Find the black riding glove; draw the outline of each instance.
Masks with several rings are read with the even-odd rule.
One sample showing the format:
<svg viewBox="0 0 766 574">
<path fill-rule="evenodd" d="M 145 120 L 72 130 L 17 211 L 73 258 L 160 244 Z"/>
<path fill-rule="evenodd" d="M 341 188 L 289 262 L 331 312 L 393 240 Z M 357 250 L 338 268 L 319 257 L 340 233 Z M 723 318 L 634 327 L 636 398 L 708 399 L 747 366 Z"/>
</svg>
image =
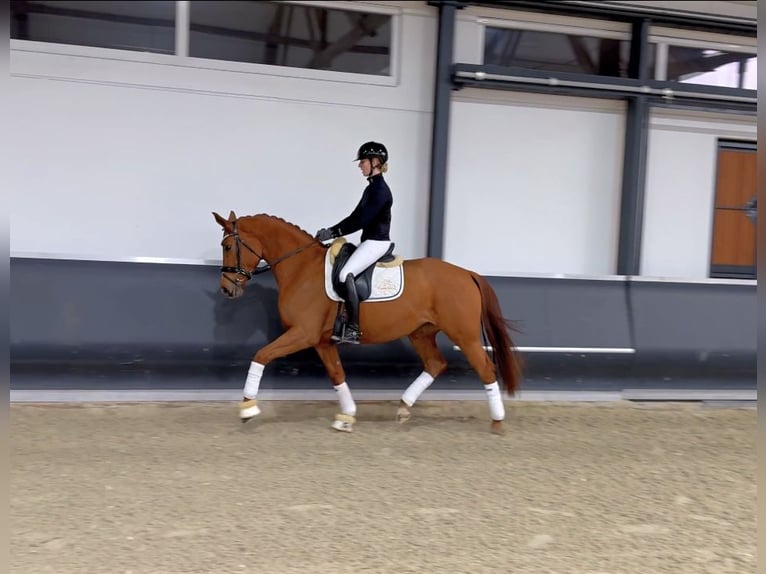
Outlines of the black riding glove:
<svg viewBox="0 0 766 574">
<path fill-rule="evenodd" d="M 331 229 L 323 228 L 316 232 L 315 239 L 322 242 L 336 237 L 335 233 Z"/>
</svg>

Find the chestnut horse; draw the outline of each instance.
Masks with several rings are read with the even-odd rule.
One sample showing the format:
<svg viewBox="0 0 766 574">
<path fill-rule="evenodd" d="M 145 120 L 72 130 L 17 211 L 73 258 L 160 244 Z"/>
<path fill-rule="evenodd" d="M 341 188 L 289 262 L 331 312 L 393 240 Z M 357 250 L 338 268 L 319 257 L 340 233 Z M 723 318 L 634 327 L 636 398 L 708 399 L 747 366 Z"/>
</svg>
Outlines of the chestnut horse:
<svg viewBox="0 0 766 574">
<path fill-rule="evenodd" d="M 422 258 L 401 261 L 404 287 L 394 299 L 377 301 L 363 300 L 358 310 L 362 344 L 385 343 L 407 336 L 423 363 L 423 370 L 402 395 L 397 415 L 399 423 L 410 419 L 410 409 L 416 400 L 448 366 L 436 343 L 437 334 L 442 331 L 457 345 L 478 374 L 487 392 L 492 432 L 502 434 L 505 410 L 497 379 L 499 374 L 509 395 L 515 394 L 521 377 L 521 362 L 509 333 L 510 323 L 504 319 L 494 290 L 481 275 L 435 258 Z M 328 295 L 325 281 L 328 247 L 294 224 L 267 214 L 238 217 L 232 211 L 227 219 L 212 213 L 224 231 L 220 289 L 229 299 L 241 296 L 248 281 L 253 275 L 265 271 L 273 272 L 278 288 L 278 311 L 286 332 L 256 352 L 250 364 L 240 408 L 240 418 L 244 422 L 260 413 L 256 397 L 264 367 L 274 360 L 310 347 L 316 350 L 336 391 L 341 413 L 336 415 L 332 429 L 350 432 L 355 421 L 356 406 L 350 392 L 336 345 L 331 339 L 339 303 Z M 482 342 L 483 330 L 491 346 L 494 361 L 490 358 Z M 259 267 L 262 260 L 268 265 Z"/>
</svg>

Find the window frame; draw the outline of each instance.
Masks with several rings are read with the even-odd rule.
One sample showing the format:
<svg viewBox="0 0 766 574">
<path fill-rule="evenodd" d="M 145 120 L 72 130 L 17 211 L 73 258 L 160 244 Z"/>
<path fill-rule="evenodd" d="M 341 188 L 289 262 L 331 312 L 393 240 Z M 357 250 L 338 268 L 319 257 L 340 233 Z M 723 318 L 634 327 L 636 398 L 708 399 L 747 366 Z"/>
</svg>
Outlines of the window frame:
<svg viewBox="0 0 766 574">
<path fill-rule="evenodd" d="M 562 23 L 545 23 L 537 21 L 509 18 L 505 19 L 482 17 L 478 17 L 477 22 L 480 26 L 480 37 L 481 65 L 487 65 L 485 52 L 487 28 L 493 28 L 529 31 L 568 35 L 577 35 L 595 38 L 619 40 L 631 43 L 631 30 L 619 30 L 608 26 L 614 22 L 598 22 L 605 25 L 605 27 L 590 27 L 577 23 L 570 24 Z"/>
<path fill-rule="evenodd" d="M 401 82 L 401 61 L 402 17 L 405 11 L 401 6 L 393 5 L 370 4 L 345 0 L 333 1 L 320 0 L 310 1 L 282 0 L 287 3 L 299 5 L 389 15 L 391 20 L 390 74 L 386 76 L 263 64 L 220 60 L 188 56 L 191 4 L 189 0 L 176 0 L 175 54 L 164 54 L 39 41 L 10 39 L 10 51 L 43 53 L 59 55 L 174 66 L 186 68 L 273 76 L 290 78 L 393 87 L 399 86 Z"/>
<path fill-rule="evenodd" d="M 116 56 L 128 53 L 138 57 L 129 57 L 123 58 L 129 61 L 144 61 L 143 56 L 156 56 L 167 59 L 175 57 L 175 53 L 165 53 L 148 51 L 123 49 L 84 45 L 9 38 L 11 51 L 20 51 L 91 57 L 102 57 L 110 59 L 124 59 Z M 178 18 L 178 0 L 174 3 L 174 37 L 177 45 L 179 23 Z M 149 63 L 156 63 L 153 58 L 148 58 Z"/>
<path fill-rule="evenodd" d="M 391 19 L 391 40 L 390 67 L 391 73 L 387 76 L 305 68 L 220 60 L 188 56 L 180 56 L 188 67 L 238 72 L 265 74 L 279 76 L 287 76 L 294 78 L 343 81 L 354 83 L 373 84 L 385 86 L 398 86 L 400 81 L 401 35 L 401 18 L 403 11 L 400 7 L 344 1 L 327 1 L 321 0 L 311 1 L 281 0 L 285 3 L 303 6 L 311 6 L 323 8 L 389 15 Z M 185 4 L 189 4 L 189 16 L 185 28 L 185 46 L 181 46 L 188 55 L 189 42 L 190 2 L 186 0 Z"/>
<path fill-rule="evenodd" d="M 703 49 L 717 50 L 729 53 L 740 53 L 757 57 L 757 45 L 752 38 L 737 36 L 728 36 L 720 34 L 708 34 L 704 33 L 692 34 L 687 31 L 661 27 L 650 27 L 647 40 L 648 44 L 655 46 L 655 70 L 654 79 L 660 81 L 667 81 L 668 50 L 672 46 L 676 46 Z"/>
<path fill-rule="evenodd" d="M 654 80 L 667 82 L 668 49 L 672 46 L 679 46 L 704 49 L 718 50 L 731 53 L 740 53 L 757 57 L 757 39 L 743 36 L 691 31 L 681 29 L 658 26 L 650 26 L 647 41 L 650 48 L 654 50 Z M 486 65 L 485 54 L 486 36 L 487 28 L 493 28 L 535 31 L 562 34 L 569 34 L 600 38 L 621 40 L 631 42 L 633 37 L 630 30 L 625 23 L 596 20 L 587 25 L 580 20 L 569 23 L 559 18 L 553 23 L 542 22 L 538 20 L 514 17 L 506 18 L 477 16 L 475 21 L 480 27 L 479 41 L 481 56 L 481 65 Z"/>
<path fill-rule="evenodd" d="M 608 28 L 590 27 L 573 24 L 547 23 L 517 19 L 479 18 L 476 21 L 481 25 L 482 47 L 486 38 L 486 28 L 500 28 L 566 34 L 571 34 L 608 39 L 631 40 L 631 34 L 629 30 L 622 31 Z"/>
</svg>

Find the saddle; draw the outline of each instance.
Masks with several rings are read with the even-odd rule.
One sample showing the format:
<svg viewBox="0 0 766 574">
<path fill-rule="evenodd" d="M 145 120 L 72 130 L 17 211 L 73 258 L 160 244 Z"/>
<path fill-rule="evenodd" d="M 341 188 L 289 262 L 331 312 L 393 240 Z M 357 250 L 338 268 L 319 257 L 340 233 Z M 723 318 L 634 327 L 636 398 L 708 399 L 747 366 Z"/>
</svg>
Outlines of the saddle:
<svg viewBox="0 0 766 574">
<path fill-rule="evenodd" d="M 340 297 L 347 299 L 347 294 L 345 283 L 339 280 L 340 271 L 357 248 L 357 246 L 340 238 L 331 245 L 331 258 L 332 266 L 331 279 L 333 287 Z M 371 265 L 354 278 L 358 297 L 360 302 L 368 299 L 371 293 L 372 276 L 376 266 L 394 267 L 400 265 L 403 261 L 401 257 L 393 254 L 395 243 L 392 242 L 387 252 Z"/>
</svg>

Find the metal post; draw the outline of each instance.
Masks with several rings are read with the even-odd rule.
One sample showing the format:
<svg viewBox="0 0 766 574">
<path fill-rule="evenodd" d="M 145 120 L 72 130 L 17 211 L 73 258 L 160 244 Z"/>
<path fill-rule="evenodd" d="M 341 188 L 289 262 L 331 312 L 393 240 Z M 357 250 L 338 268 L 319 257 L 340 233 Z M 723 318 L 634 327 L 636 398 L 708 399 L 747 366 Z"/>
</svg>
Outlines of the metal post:
<svg viewBox="0 0 766 574">
<path fill-rule="evenodd" d="M 448 1 L 429 1 L 428 5 L 437 6 L 439 10 L 438 25 L 438 35 L 432 131 L 428 233 L 427 252 L 428 257 L 442 258 L 443 253 L 445 203 L 450 111 L 452 84 L 451 78 L 456 10 L 462 7 L 462 2 Z"/>
<path fill-rule="evenodd" d="M 189 50 L 190 22 L 190 2 L 187 0 L 176 1 L 175 43 L 175 55 L 184 57 L 188 56 Z"/>
<path fill-rule="evenodd" d="M 617 275 L 639 275 L 641 251 L 648 133 L 649 104 L 647 96 L 634 95 L 628 98 L 626 121 L 620 218 L 617 270 Z M 642 20 L 633 24 L 629 76 L 644 80 L 648 78 L 648 20 Z"/>
</svg>

